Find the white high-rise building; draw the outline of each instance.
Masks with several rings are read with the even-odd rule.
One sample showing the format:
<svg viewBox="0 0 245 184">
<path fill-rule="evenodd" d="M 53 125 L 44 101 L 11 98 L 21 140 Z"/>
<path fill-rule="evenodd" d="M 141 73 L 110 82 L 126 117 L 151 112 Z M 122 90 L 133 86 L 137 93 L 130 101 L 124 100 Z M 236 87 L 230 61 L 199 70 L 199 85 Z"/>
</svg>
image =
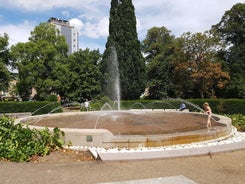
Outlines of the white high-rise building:
<svg viewBox="0 0 245 184">
<path fill-rule="evenodd" d="M 54 24 L 56 28 L 60 30 L 61 35 L 65 36 L 66 42 L 68 45 L 69 51 L 68 49 L 68 54 L 71 54 L 79 50 L 79 33 L 75 28 L 75 27 L 70 25 L 69 21 L 65 20 L 58 19 L 53 17 L 52 17 L 47 21 L 50 23 Z"/>
</svg>

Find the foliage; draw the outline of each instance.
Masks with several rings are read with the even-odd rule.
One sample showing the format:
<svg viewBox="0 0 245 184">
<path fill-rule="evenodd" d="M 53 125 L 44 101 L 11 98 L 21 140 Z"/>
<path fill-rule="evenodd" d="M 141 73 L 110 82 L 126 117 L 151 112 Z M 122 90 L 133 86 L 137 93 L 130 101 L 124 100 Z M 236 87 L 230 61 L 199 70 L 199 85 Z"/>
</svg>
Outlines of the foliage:
<svg viewBox="0 0 245 184">
<path fill-rule="evenodd" d="M 245 115 L 243 114 L 233 114 L 231 115 L 227 115 L 230 119 L 231 117 L 232 123 L 232 125 L 236 127 L 238 131 L 245 131 Z"/>
<path fill-rule="evenodd" d="M 96 111 L 97 109 L 98 111 L 101 110 L 104 105 L 107 104 L 114 109 L 113 106 L 115 105 L 113 104 L 114 102 L 110 100 L 110 98 L 106 96 L 103 96 L 96 99 L 93 99 L 90 104 L 90 110 Z M 106 110 L 110 110 L 110 108 L 106 107 L 108 108 L 103 109 Z M 85 111 L 86 110 L 85 108 L 81 109 Z"/>
<path fill-rule="evenodd" d="M 60 81 L 61 76 L 64 80 L 69 78 L 64 76 L 69 73 L 66 67 L 65 63 L 67 56 L 68 47 L 63 36 L 60 36 L 54 26 L 48 23 L 41 23 L 40 25 L 35 27 L 34 31 L 31 32 L 31 37 L 29 38 L 29 42 L 23 43 L 19 43 L 16 45 L 11 47 L 11 56 L 13 61 L 17 64 L 19 73 L 19 79 L 17 85 L 19 93 L 24 100 L 29 98 L 28 97 L 33 86 L 37 92 L 36 99 L 41 100 L 45 100 L 47 96 L 53 93 L 58 94 L 62 91 L 67 84 L 66 80 Z"/>
<path fill-rule="evenodd" d="M 57 95 L 51 94 L 53 95 L 49 95 L 48 97 L 48 101 L 53 102 L 57 102 L 58 100 L 58 99 Z"/>
<path fill-rule="evenodd" d="M 208 32 L 204 33 L 198 33 L 194 34 L 188 33 L 183 34 L 180 38 L 176 38 L 172 35 L 170 35 L 170 31 L 163 27 L 160 28 L 154 27 L 148 31 L 147 38 L 142 43 L 143 50 L 146 55 L 147 65 L 147 70 L 148 98 L 153 99 L 160 99 L 168 97 L 183 97 L 187 98 L 194 97 L 214 97 L 219 89 L 223 89 L 229 80 L 229 74 L 222 70 L 222 63 L 217 59 L 216 54 L 217 47 L 221 47 L 216 37 L 209 34 Z M 199 95 L 195 96 L 198 91 Z"/>
<path fill-rule="evenodd" d="M 102 77 L 98 64 L 101 58 L 101 55 L 100 55 L 98 50 L 91 51 L 88 49 L 84 49 L 86 50 L 81 50 L 69 56 L 69 69 L 72 73 L 70 80 L 70 85 L 67 96 L 68 96 L 70 100 L 75 101 L 83 102 L 87 99 L 91 100 L 99 95 L 101 91 L 101 86 L 100 82 Z"/>
<path fill-rule="evenodd" d="M 218 114 L 244 114 L 245 116 L 245 100 L 241 99 L 185 99 L 171 99 L 166 98 L 168 99 L 156 100 L 122 100 L 121 103 L 121 109 L 127 109 L 125 110 L 132 109 L 174 109 L 178 110 L 182 101 L 186 104 L 186 108 L 190 110 L 188 111 L 195 112 L 202 112 L 203 110 L 203 103 L 208 102 L 212 108 L 212 112 Z M 100 110 L 104 106 L 106 111 L 111 109 L 109 107 L 113 109 L 117 109 L 117 104 L 113 101 L 110 100 L 106 97 L 102 97 L 104 98 L 93 100 L 90 104 L 91 110 Z M 109 106 L 108 106 L 104 104 L 108 104 Z"/>
<path fill-rule="evenodd" d="M 201 107 L 201 109 L 204 102 L 208 102 L 209 103 L 211 107 L 213 112 L 219 114 L 245 114 L 245 100 L 243 99 L 188 99 L 188 101 Z"/>
<path fill-rule="evenodd" d="M 182 52 L 186 55 L 186 61 L 181 60 L 180 62 L 176 61 L 175 69 L 177 73 L 186 73 L 188 77 L 192 80 L 193 86 L 193 91 L 199 91 L 199 97 L 204 98 L 204 97 L 208 98 L 216 96 L 215 91 L 218 89 L 222 89 L 226 85 L 230 78 L 228 73 L 223 71 L 221 62 L 217 60 L 216 53 L 216 48 L 219 45 L 216 38 L 211 35 L 207 32 L 205 33 L 198 33 L 194 34 L 188 33 L 183 34 L 179 39 L 181 40 L 182 44 L 181 48 Z"/>
<path fill-rule="evenodd" d="M 169 34 L 172 32 L 163 27 L 154 27 L 149 30 L 145 40 L 142 43 L 142 51 L 144 52 L 147 63 L 147 81 L 148 93 L 147 99 L 160 99 L 168 97 L 195 98 L 243 98 L 245 94 L 245 83 L 244 72 L 245 68 L 244 61 L 245 46 L 244 11 L 244 4 L 239 3 L 233 6 L 231 10 L 226 11 L 222 19 L 218 24 L 213 26 L 211 30 L 203 33 L 185 33 L 178 38 Z"/>
<path fill-rule="evenodd" d="M 54 128 L 53 133 L 52 133 L 46 128 L 42 130 L 31 129 L 27 127 L 23 127 L 20 123 L 15 125 L 13 120 L 3 117 L 0 120 L 0 159 L 6 159 L 11 161 L 20 162 L 29 161 L 33 155 L 43 156 L 47 155 L 51 151 L 57 149 L 62 148 L 64 143 L 63 139 L 64 133 L 57 128 Z"/>
<path fill-rule="evenodd" d="M 9 72 L 7 67 L 9 63 L 9 57 L 8 40 L 9 38 L 7 34 L 5 32 L 3 36 L 0 35 L 0 91 L 2 90 L 6 91 L 8 89 L 9 83 L 9 82 L 11 78 L 10 72 Z"/>
<path fill-rule="evenodd" d="M 46 114 L 52 112 L 59 112 L 62 110 L 58 107 L 60 107 L 60 103 L 59 102 L 41 101 L 33 101 L 31 102 L 0 102 L 0 113 L 4 113 L 2 114 L 9 113 L 17 113 L 26 112 L 30 112 L 34 115 Z M 54 109 L 58 109 L 54 111 L 53 111 Z"/>
<path fill-rule="evenodd" d="M 112 0 L 111 3 L 110 15 L 109 24 L 109 36 L 107 40 L 106 47 L 101 64 L 101 70 L 103 75 L 102 84 L 102 90 L 106 96 L 110 97 L 114 101 L 116 97 L 111 94 L 114 90 L 113 86 L 110 84 L 116 79 L 110 71 L 110 67 L 114 65 L 113 64 L 114 58 L 118 59 L 118 64 L 120 76 L 121 99 L 138 99 L 143 92 L 144 92 L 146 79 L 145 72 L 145 62 L 140 50 L 140 43 L 137 37 L 136 26 L 136 19 L 133 5 L 131 0 L 120 1 L 116 0 Z M 116 53 L 116 56 L 112 55 L 114 49 Z"/>
<path fill-rule="evenodd" d="M 142 49 L 146 56 L 146 60 L 147 64 L 146 66 L 147 78 L 148 98 L 151 99 L 159 99 L 164 98 L 170 95 L 173 88 L 174 83 L 173 78 L 173 68 L 174 68 L 171 56 L 173 53 L 173 49 L 174 37 L 169 30 L 164 27 L 158 28 L 159 27 L 154 27 L 149 30 L 147 34 L 146 39 L 143 40 L 142 45 Z"/>
<path fill-rule="evenodd" d="M 245 57 L 245 24 L 244 26 L 245 18 L 245 3 L 236 3 L 230 10 L 226 11 L 224 15 L 222 16 L 221 21 L 217 24 L 212 26 L 212 30 L 214 34 L 217 34 L 222 42 L 226 43 L 227 47 L 219 51 L 220 55 L 226 62 L 226 67 L 227 67 L 231 77 L 231 80 L 225 91 L 222 92 L 228 97 L 243 98 L 245 97 L 245 61 L 244 63 Z"/>
<path fill-rule="evenodd" d="M 6 90 L 11 79 L 8 67 L 12 66 L 17 66 L 19 76 L 17 84 L 18 92 L 23 100 L 28 100 L 32 89 L 35 88 L 37 92 L 36 100 L 49 100 L 49 94 L 58 94 L 67 101 L 71 100 L 82 101 L 87 98 L 91 99 L 101 95 L 109 96 L 111 100 L 115 100 L 117 96 L 109 94 L 115 90 L 111 84 L 114 79 L 115 68 L 111 61 L 117 57 L 120 75 L 121 99 L 138 99 L 145 90 L 150 94 L 144 99 L 161 99 L 169 97 L 178 98 L 245 98 L 245 35 L 245 30 L 244 26 L 245 18 L 245 3 L 237 3 L 229 10 L 225 12 L 218 24 L 212 26 L 211 32 L 197 33 L 185 33 L 177 39 L 171 33 L 171 31 L 164 27 L 154 27 L 149 30 L 141 46 L 137 38 L 136 25 L 136 19 L 132 0 L 111 0 L 109 34 L 102 62 L 98 51 L 80 51 L 71 56 L 68 61 L 67 53 L 68 47 L 64 38 L 55 27 L 47 23 L 42 23 L 36 27 L 32 32 L 28 42 L 24 43 L 19 43 L 8 49 L 8 34 L 0 35 L 0 90 Z M 143 58 L 140 46 L 146 57 Z M 116 56 L 112 55 L 114 49 L 116 52 Z M 97 70 L 98 64 L 101 72 Z M 114 72 L 109 71 L 110 66 Z M 73 71 L 73 66 L 77 69 Z M 88 70 L 89 74 L 84 71 Z"/>
</svg>

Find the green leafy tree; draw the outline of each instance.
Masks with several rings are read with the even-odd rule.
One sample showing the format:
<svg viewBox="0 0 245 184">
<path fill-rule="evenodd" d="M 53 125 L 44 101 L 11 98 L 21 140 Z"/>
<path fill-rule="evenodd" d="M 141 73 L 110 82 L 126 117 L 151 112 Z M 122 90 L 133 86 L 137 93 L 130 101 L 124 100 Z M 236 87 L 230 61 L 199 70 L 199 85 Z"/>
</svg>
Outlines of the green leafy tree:
<svg viewBox="0 0 245 184">
<path fill-rule="evenodd" d="M 227 87 L 227 97 L 245 98 L 245 74 L 244 76 L 245 70 L 245 31 L 245 3 L 238 3 L 235 5 L 222 16 L 221 21 L 217 24 L 212 26 L 212 31 L 220 36 L 221 41 L 225 42 L 227 45 L 227 47 L 219 52 L 225 60 L 231 77 L 231 81 Z"/>
<path fill-rule="evenodd" d="M 63 76 L 67 74 L 66 64 L 68 47 L 65 41 L 65 38 L 59 34 L 58 30 L 52 25 L 48 23 L 41 23 L 40 25 L 35 27 L 34 31 L 31 32 L 31 37 L 29 38 L 29 42 L 23 43 L 19 43 L 11 48 L 12 57 L 18 67 L 19 73 L 19 79 L 17 85 L 19 92 L 23 99 L 26 99 L 28 96 L 32 87 L 37 91 L 36 99 L 41 100 L 47 99 L 48 96 L 53 93 L 57 94 L 64 93 L 64 88 L 67 88 L 65 81 L 66 81 L 66 77 Z M 63 82 L 59 79 L 62 78 Z"/>
<path fill-rule="evenodd" d="M 11 80 L 11 76 L 9 71 L 7 67 L 9 64 L 9 57 L 8 40 L 8 35 L 5 33 L 2 37 L 0 34 L 0 90 L 7 90 L 9 85 L 9 81 Z"/>
<path fill-rule="evenodd" d="M 114 79 L 113 73 L 115 73 L 115 66 L 113 72 L 110 71 L 110 69 L 113 64 L 113 58 L 117 58 L 118 62 L 120 77 L 121 99 L 138 99 L 143 92 L 144 92 L 146 79 L 145 68 L 145 62 L 140 50 L 140 43 L 137 37 L 136 26 L 136 19 L 135 14 L 134 7 L 131 0 L 112 0 L 111 3 L 110 15 L 109 24 L 109 36 L 106 45 L 106 47 L 101 64 L 101 70 L 103 74 L 102 88 L 106 96 L 109 96 L 113 101 L 114 96 L 110 92 L 114 90 L 111 84 Z M 116 50 L 116 57 L 112 54 Z"/>
<path fill-rule="evenodd" d="M 146 39 L 143 40 L 142 45 L 142 49 L 146 56 L 146 60 L 147 64 L 146 66 L 147 72 L 147 85 L 149 94 L 148 98 L 155 99 L 160 99 L 164 97 L 172 96 L 173 94 L 174 81 L 173 80 L 174 73 L 173 72 L 174 67 L 172 58 L 174 50 L 174 46 L 173 46 L 175 38 L 167 28 L 163 27 L 159 28 L 160 27 L 154 27 L 149 30 L 147 34 Z"/>
<path fill-rule="evenodd" d="M 68 95 L 69 99 L 81 102 L 85 101 L 87 99 L 92 99 L 97 97 L 101 92 L 101 86 L 100 82 L 102 76 L 98 64 L 101 59 L 101 56 L 98 50 L 90 51 L 89 49 L 85 49 L 72 54 L 69 57 L 69 68 L 72 72 L 70 84 L 69 94 Z"/>
</svg>

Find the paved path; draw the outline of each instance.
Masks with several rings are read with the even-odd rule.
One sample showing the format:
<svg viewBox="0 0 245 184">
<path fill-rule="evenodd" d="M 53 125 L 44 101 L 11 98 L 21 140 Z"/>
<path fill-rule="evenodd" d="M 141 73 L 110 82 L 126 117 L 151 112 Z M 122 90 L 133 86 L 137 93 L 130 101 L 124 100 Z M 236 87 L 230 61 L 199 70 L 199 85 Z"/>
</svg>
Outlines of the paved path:
<svg viewBox="0 0 245 184">
<path fill-rule="evenodd" d="M 106 161 L 89 161 L 65 163 L 22 163 L 0 162 L 0 184 L 61 184 L 136 184 L 208 184 L 212 183 L 219 184 L 244 184 L 245 178 L 245 141 L 242 133 L 242 138 L 235 139 L 232 143 L 218 145 L 219 141 L 215 145 L 203 147 L 194 147 L 179 149 L 173 149 L 161 151 L 143 151 L 138 153 L 132 152 L 100 153 L 100 157 Z"/>
<path fill-rule="evenodd" d="M 99 183 L 102 184 L 198 184 L 194 182 L 187 178 L 183 176 L 173 176 L 171 177 L 154 178 L 152 179 L 137 180 L 123 181 L 119 182 L 115 182 Z"/>
<path fill-rule="evenodd" d="M 112 152 L 106 153 L 99 153 L 99 156 L 101 160 L 106 161 L 119 161 L 128 160 L 151 159 L 156 159 L 180 157 L 194 156 L 207 155 L 211 157 L 214 154 L 239 150 L 241 150 L 245 149 L 245 140 L 241 141 L 228 144 L 208 146 L 204 147 L 196 148 L 192 148 L 176 149 L 160 151 L 153 151 L 131 152 L 118 152 L 110 153 Z M 126 181 L 114 182 L 102 183 L 105 184 L 150 184 L 148 183 L 155 184 L 197 184 L 197 183 L 189 179 L 184 176 L 171 176 L 173 177 L 156 178 L 140 180 L 132 180 Z"/>
<path fill-rule="evenodd" d="M 83 162 L 61 163 L 16 163 L 0 162 L 0 183 L 3 184 L 60 184 L 89 184 L 108 183 L 112 182 L 128 184 L 136 184 L 135 181 L 139 184 L 149 184 L 149 180 L 153 184 L 166 184 L 167 180 L 171 184 L 212 184 L 244 184 L 245 178 L 245 149 L 241 150 L 212 155 L 212 156 L 185 157 L 179 158 L 161 159 L 134 161 L 119 161 L 107 162 L 95 161 Z M 176 181 L 171 183 L 170 181 Z"/>
</svg>

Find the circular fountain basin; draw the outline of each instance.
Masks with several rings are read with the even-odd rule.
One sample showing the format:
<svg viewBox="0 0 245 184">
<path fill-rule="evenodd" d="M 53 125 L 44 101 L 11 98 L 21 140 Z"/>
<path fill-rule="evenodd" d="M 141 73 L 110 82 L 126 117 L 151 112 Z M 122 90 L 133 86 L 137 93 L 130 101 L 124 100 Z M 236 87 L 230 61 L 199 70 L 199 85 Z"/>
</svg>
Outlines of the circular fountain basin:
<svg viewBox="0 0 245 184">
<path fill-rule="evenodd" d="M 15 123 L 21 123 L 28 124 L 29 127 L 40 129 L 44 127 L 57 127 L 65 132 L 65 142 L 74 145 L 88 147 L 86 146 L 91 146 L 107 148 L 116 147 L 121 148 L 144 147 L 155 147 L 172 145 L 196 142 L 219 138 L 230 135 L 231 129 L 231 121 L 229 118 L 222 116 L 215 116 L 212 120 L 212 128 L 208 130 L 206 126 L 207 116 L 201 113 L 179 112 L 180 111 L 170 112 L 162 110 L 126 110 L 124 111 L 106 111 L 84 112 L 76 112 L 62 113 L 33 116 L 25 118 L 17 119 Z"/>
</svg>

